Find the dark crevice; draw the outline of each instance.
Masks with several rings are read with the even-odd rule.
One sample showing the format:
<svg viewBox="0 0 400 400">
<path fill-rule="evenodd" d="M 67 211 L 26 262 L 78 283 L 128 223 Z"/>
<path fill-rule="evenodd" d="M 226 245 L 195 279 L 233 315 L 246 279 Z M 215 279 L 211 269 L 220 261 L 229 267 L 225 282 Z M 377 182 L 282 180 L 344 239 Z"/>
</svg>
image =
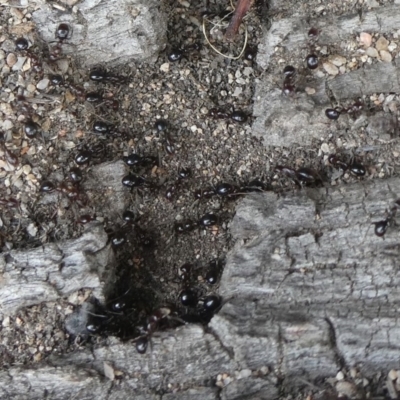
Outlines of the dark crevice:
<svg viewBox="0 0 400 400">
<path fill-rule="evenodd" d="M 220 345 L 223 350 L 227 353 L 232 361 L 235 361 L 235 356 L 234 349 L 231 347 L 227 347 L 216 332 L 211 328 L 210 327 L 206 327 L 205 329 L 205 333 L 211 334 L 217 341 Z"/>
<path fill-rule="evenodd" d="M 335 356 L 336 361 L 340 368 L 341 369 L 347 369 L 347 367 L 346 362 L 344 357 L 340 351 L 337 344 L 337 340 L 336 331 L 333 322 L 327 317 L 326 316 L 325 320 L 327 323 L 329 328 L 329 332 L 328 332 L 331 345 L 332 349 L 334 350 Z"/>
</svg>

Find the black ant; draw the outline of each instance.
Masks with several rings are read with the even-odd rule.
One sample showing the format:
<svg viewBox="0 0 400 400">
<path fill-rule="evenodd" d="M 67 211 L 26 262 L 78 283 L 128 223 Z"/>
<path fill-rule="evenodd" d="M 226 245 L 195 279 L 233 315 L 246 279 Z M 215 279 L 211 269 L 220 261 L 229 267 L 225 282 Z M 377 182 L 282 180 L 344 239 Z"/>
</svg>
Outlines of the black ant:
<svg viewBox="0 0 400 400">
<path fill-rule="evenodd" d="M 178 296 L 179 301 L 185 308 L 196 309 L 199 320 L 198 322 L 204 323 L 208 323 L 213 315 L 221 307 L 221 298 L 215 295 L 211 295 L 201 298 L 196 290 L 190 286 L 191 277 L 194 264 L 186 263 L 179 268 L 179 278 L 185 284 Z M 207 283 L 211 285 L 215 284 L 221 272 L 222 264 L 217 260 L 212 260 L 209 264 L 209 269 L 206 276 Z"/>
<path fill-rule="evenodd" d="M 106 230 L 110 238 L 110 241 L 113 247 L 117 248 L 129 242 L 131 234 L 136 236 L 136 240 L 135 242 L 140 244 L 144 248 L 152 248 L 155 242 L 152 236 L 150 235 L 137 224 L 139 218 L 131 210 L 127 210 L 123 213 L 122 217 L 124 224 L 118 228 L 114 230 Z"/>
<path fill-rule="evenodd" d="M 314 53 L 315 51 L 315 46 L 317 41 L 319 37 L 319 33 L 318 29 L 314 28 L 310 28 L 308 32 L 308 36 L 309 46 L 311 53 L 312 54 L 307 55 L 306 60 L 306 64 L 308 68 L 312 70 L 316 69 L 319 65 L 319 61 L 318 56 Z"/>
<path fill-rule="evenodd" d="M 286 166 L 281 166 L 279 165 L 275 167 L 275 171 L 291 179 L 300 187 L 304 185 L 314 185 L 323 183 L 319 173 L 312 169 L 311 168 L 303 167 L 296 170 Z"/>
<path fill-rule="evenodd" d="M 23 123 L 23 130 L 27 138 L 32 139 L 38 136 L 38 134 L 42 132 L 41 127 L 35 120 L 37 120 L 37 116 L 35 116 L 35 111 L 31 104 L 37 102 L 35 98 L 28 98 L 23 95 L 18 95 L 16 98 L 16 111 L 21 112 L 21 115 Z M 43 99 L 39 102 L 45 104 L 47 101 Z"/>
<path fill-rule="evenodd" d="M 122 158 L 122 160 L 127 166 L 132 167 L 142 167 L 144 168 L 149 167 L 151 168 L 157 165 L 158 165 L 158 161 L 157 157 L 151 156 L 140 156 L 140 155 L 136 153 L 132 153 L 132 154 Z"/>
<path fill-rule="evenodd" d="M 112 98 L 113 96 L 109 94 L 105 95 L 103 93 L 97 92 L 88 92 L 90 93 L 86 93 L 85 98 L 86 101 L 93 104 L 94 103 L 99 103 L 103 104 L 107 107 L 109 107 L 114 111 L 118 111 L 119 107 L 119 104 L 118 100 Z"/>
<path fill-rule="evenodd" d="M 395 225 L 395 223 L 394 219 L 396 215 L 398 208 L 400 205 L 400 200 L 396 200 L 394 208 L 393 206 L 388 213 L 387 218 L 383 220 L 376 222 L 375 222 L 371 224 L 375 225 L 374 231 L 375 235 L 379 237 L 383 237 L 385 234 L 389 226 L 393 224 Z"/>
<path fill-rule="evenodd" d="M 170 133 L 167 132 L 169 125 L 167 121 L 160 119 L 155 122 L 154 127 L 158 133 L 164 132 L 164 148 L 166 152 L 170 155 L 171 155 L 175 154 L 176 150 L 175 142 L 174 141 L 170 134 Z"/>
<path fill-rule="evenodd" d="M 91 146 L 85 145 L 81 145 L 78 152 L 74 158 L 74 162 L 79 166 L 83 166 L 88 165 L 93 158 L 99 158 L 103 160 L 106 156 L 107 149 L 103 142 L 99 142 Z"/>
<path fill-rule="evenodd" d="M 131 189 L 142 187 L 150 187 L 154 186 L 153 184 L 143 177 L 138 175 L 132 174 L 130 173 L 122 178 L 122 185 Z"/>
<path fill-rule="evenodd" d="M 10 208 L 18 208 L 20 204 L 20 202 L 16 199 L 11 197 L 8 197 L 4 198 L 0 198 L 0 205 L 1 207 Z"/>
<path fill-rule="evenodd" d="M 46 180 L 41 183 L 39 191 L 43 193 L 51 193 L 57 191 L 61 193 L 71 200 L 75 201 L 82 206 L 87 204 L 87 197 L 83 193 L 81 188 L 78 182 L 75 182 L 71 180 L 65 180 L 56 185 L 52 182 Z"/>
<path fill-rule="evenodd" d="M 229 183 L 220 183 L 213 188 L 199 189 L 194 192 L 194 196 L 196 200 L 204 198 L 208 199 L 213 197 L 217 195 L 223 197 L 230 199 L 243 194 L 253 192 L 262 192 L 267 190 L 269 188 L 263 182 L 257 179 L 255 179 L 240 187 Z"/>
<path fill-rule="evenodd" d="M 193 264 L 189 263 L 185 263 L 179 267 L 178 273 L 180 281 L 186 284 L 191 280 L 192 272 L 193 268 Z"/>
<path fill-rule="evenodd" d="M 165 193 L 165 198 L 170 201 L 172 201 L 181 185 L 184 180 L 188 179 L 191 174 L 191 170 L 187 167 L 183 167 L 178 170 L 178 180 L 174 183 L 168 187 Z"/>
<path fill-rule="evenodd" d="M 30 58 L 32 70 L 36 72 L 37 73 L 42 73 L 43 71 L 42 60 L 35 54 L 29 49 L 29 44 L 28 40 L 22 37 L 19 38 L 15 40 L 16 51 L 20 51 L 26 54 L 26 56 Z"/>
<path fill-rule="evenodd" d="M 205 276 L 205 281 L 210 285 L 215 285 L 217 282 L 219 277 L 220 277 L 223 266 L 223 265 L 220 260 L 214 259 L 209 262 L 209 264 L 207 272 Z"/>
<path fill-rule="evenodd" d="M 257 55 L 257 48 L 252 46 L 246 46 L 245 53 L 244 51 L 243 57 L 246 61 L 253 62 L 255 59 Z"/>
<path fill-rule="evenodd" d="M 78 99 L 82 101 L 86 99 L 85 89 L 81 86 L 73 84 L 68 82 L 64 82 L 64 80 L 62 76 L 58 74 L 50 74 L 49 73 L 48 78 L 53 86 L 58 86 L 66 88 L 70 90 Z"/>
<path fill-rule="evenodd" d="M 221 119 L 230 120 L 236 123 L 244 123 L 246 122 L 248 118 L 247 114 L 240 110 L 234 110 L 230 113 L 226 112 L 219 108 L 213 108 L 209 110 L 208 115 L 213 118 L 216 119 Z"/>
<path fill-rule="evenodd" d="M 336 154 L 331 154 L 328 158 L 329 163 L 333 165 L 335 168 L 343 170 L 343 176 L 347 170 L 353 175 L 358 177 L 362 177 L 366 174 L 366 170 L 364 166 L 361 164 L 354 161 L 350 162 L 352 163 L 347 163 L 342 160 L 339 159 Z"/>
<path fill-rule="evenodd" d="M 183 57 L 184 57 L 189 53 L 194 51 L 198 51 L 201 49 L 201 45 L 198 43 L 194 43 L 194 44 L 184 47 L 172 48 L 168 54 L 167 57 L 170 62 L 174 62 L 181 61 Z"/>
<path fill-rule="evenodd" d="M 132 289 L 128 289 L 126 292 L 114 299 L 109 301 L 104 305 L 100 303 L 97 299 L 90 303 L 92 306 L 90 312 L 88 309 L 87 314 L 88 314 L 85 328 L 88 334 L 93 335 L 103 334 L 104 335 L 111 334 L 118 335 L 121 339 L 126 340 L 130 339 L 136 335 L 137 326 L 136 325 L 138 314 L 134 308 L 130 304 L 132 300 L 130 294 Z"/>
<path fill-rule="evenodd" d="M 219 220 L 218 216 L 212 213 L 206 213 L 197 221 L 192 221 L 194 220 L 187 219 L 181 222 L 176 222 L 174 228 L 175 232 L 181 234 L 187 233 L 191 232 L 197 228 L 202 228 L 200 227 L 208 228 L 214 226 L 218 224 L 220 219 Z"/>
<path fill-rule="evenodd" d="M 54 61 L 58 60 L 62 52 L 62 46 L 66 40 L 70 37 L 71 31 L 70 27 L 69 25 L 65 23 L 61 23 L 57 28 L 55 33 L 55 37 L 57 40 L 57 44 L 51 48 L 49 56 L 50 61 Z"/>
<path fill-rule="evenodd" d="M 295 90 L 295 85 L 294 83 L 296 74 L 296 70 L 293 66 L 289 65 L 284 68 L 283 73 L 284 77 L 282 93 L 286 95 L 291 95 Z"/>
<path fill-rule="evenodd" d="M 89 74 L 89 77 L 92 81 L 104 83 L 114 83 L 118 84 L 121 83 L 126 83 L 126 78 L 121 76 L 111 74 L 104 70 L 104 69 L 97 68 L 92 70 L 91 70 Z"/>
<path fill-rule="evenodd" d="M 359 100 L 357 100 L 347 108 L 341 107 L 329 108 L 325 110 L 325 114 L 327 118 L 333 120 L 337 120 L 340 116 L 341 114 L 346 113 L 354 117 L 355 116 L 359 114 L 362 110 L 364 106 L 363 102 Z"/>
<path fill-rule="evenodd" d="M 164 328 L 171 327 L 171 321 L 175 322 L 175 324 L 184 324 L 185 322 L 173 314 L 172 308 L 168 307 L 160 307 L 151 313 L 146 319 L 146 323 L 141 329 L 141 334 L 138 338 L 134 339 L 136 349 L 138 353 L 143 354 L 146 352 L 150 338 L 155 332 Z"/>
</svg>

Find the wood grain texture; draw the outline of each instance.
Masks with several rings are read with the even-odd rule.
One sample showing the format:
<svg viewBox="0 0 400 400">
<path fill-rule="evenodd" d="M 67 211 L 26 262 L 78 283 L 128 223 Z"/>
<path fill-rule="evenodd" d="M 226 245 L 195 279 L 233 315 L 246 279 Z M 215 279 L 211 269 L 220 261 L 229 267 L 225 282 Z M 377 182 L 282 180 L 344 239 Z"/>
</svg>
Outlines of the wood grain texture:
<svg viewBox="0 0 400 400">
<path fill-rule="evenodd" d="M 268 68 L 271 57 L 275 52 L 275 46 L 282 46 L 287 52 L 297 52 L 308 47 L 308 40 L 307 33 L 311 27 L 317 28 L 320 32 L 317 44 L 321 46 L 338 44 L 362 32 L 378 32 L 382 34 L 389 33 L 398 29 L 398 16 L 400 9 L 400 5 L 390 4 L 366 12 L 361 15 L 355 12 L 354 14 L 340 16 L 332 15 L 322 18 L 315 19 L 311 18 L 302 18 L 298 16 L 291 16 L 287 18 L 279 19 L 274 19 L 270 28 L 261 41 L 257 61 L 263 68 Z"/>
<path fill-rule="evenodd" d="M 80 59 L 83 65 L 91 66 L 108 62 L 121 63 L 127 62 L 132 59 L 147 61 L 154 60 L 165 46 L 166 40 L 166 17 L 158 0 L 132 0 L 128 1 L 112 0 L 108 1 L 98 0 L 85 0 L 76 4 L 77 12 L 67 10 L 62 15 L 62 22 L 69 23 L 72 28 L 72 34 L 68 41 L 69 46 L 64 46 L 63 51 L 67 53 L 72 53 Z M 42 4 L 39 10 L 33 13 L 33 19 L 41 36 L 47 41 L 54 41 L 54 33 L 60 21 L 60 12 L 47 4 Z"/>
<path fill-rule="evenodd" d="M 111 276 L 114 258 L 111 248 L 107 243 L 108 237 L 100 223 L 90 223 L 81 238 L 55 243 L 50 243 L 31 250 L 17 250 L 4 253 L 0 256 L 0 271 L 1 275 L 0 294 L 0 312 L 4 314 L 11 314 L 20 308 L 47 301 L 53 301 L 58 299 L 82 288 L 91 288 L 99 298 L 103 298 L 103 288 L 105 276 Z"/>
<path fill-rule="evenodd" d="M 257 84 L 254 99 L 254 110 L 253 114 L 256 118 L 252 128 L 253 134 L 263 138 L 266 145 L 273 146 L 289 147 L 294 144 L 309 145 L 315 140 L 323 140 L 328 141 L 331 136 L 350 135 L 350 139 L 357 146 L 360 140 L 358 131 L 365 128 L 365 132 L 374 139 L 378 139 L 382 143 L 388 143 L 398 132 L 398 125 L 390 113 L 380 113 L 376 120 L 363 116 L 355 121 L 347 115 L 341 115 L 338 121 L 330 121 L 325 115 L 325 110 L 365 96 L 369 96 L 378 93 L 400 93 L 400 69 L 397 57 L 393 63 L 359 63 L 359 69 L 334 76 L 321 76 L 318 71 L 309 71 L 304 64 L 296 65 L 298 74 L 295 80 L 296 93 L 288 97 L 282 93 L 283 83 L 282 71 L 285 66 L 276 62 L 275 49 L 279 48 L 281 53 L 291 59 L 304 60 L 307 52 L 311 51 L 307 33 L 312 26 L 320 32 L 317 44 L 321 48 L 325 45 L 333 54 L 346 55 L 348 51 L 346 44 L 357 41 L 357 35 L 361 32 L 378 32 L 382 34 L 390 34 L 398 29 L 397 16 L 400 11 L 400 5 L 386 5 L 361 15 L 331 16 L 315 20 L 293 16 L 281 19 L 276 18 L 261 40 L 257 57 L 257 63 L 268 71 Z M 330 59 L 322 56 L 321 63 Z M 377 133 L 376 124 L 380 129 Z"/>
<path fill-rule="evenodd" d="M 300 373 L 311 378 L 333 374 L 343 366 L 358 366 L 367 374 L 384 369 L 397 368 L 400 357 L 400 327 L 396 317 L 400 295 L 400 280 L 398 276 L 400 235 L 396 226 L 391 227 L 383 239 L 376 236 L 371 223 L 385 218 L 385 211 L 391 207 L 400 194 L 400 183 L 397 179 L 350 185 L 335 189 L 309 189 L 279 197 L 272 193 L 249 196 L 239 206 L 231 229 L 237 241 L 235 249 L 230 254 L 222 281 L 222 294 L 230 299 L 219 315 L 212 320 L 211 327 L 226 345 L 234 343 L 235 360 L 244 368 L 258 368 L 267 362 L 271 367 L 280 370 L 286 377 Z"/>
<path fill-rule="evenodd" d="M 232 233 L 236 241 L 235 247 L 229 254 L 221 281 L 221 290 L 224 300 L 224 307 L 212 320 L 208 330 L 196 325 L 183 326 L 172 332 L 161 332 L 154 335 L 147 353 L 139 356 L 132 342 L 122 343 L 110 337 L 109 345 L 81 351 L 62 357 L 54 357 L 44 365 L 33 368 L 12 369 L 0 378 L 0 390 L 35 397 L 39 387 L 52 393 L 54 382 L 59 378 L 67 396 L 89 397 L 98 386 L 113 399 L 121 399 L 129 393 L 141 395 L 143 399 L 171 399 L 177 392 L 177 398 L 236 399 L 254 398 L 269 399 L 279 398 L 278 377 L 282 379 L 287 390 L 304 385 L 304 381 L 332 377 L 342 368 L 358 367 L 366 377 L 398 367 L 400 356 L 400 326 L 397 318 L 400 295 L 399 268 L 400 234 L 397 226 L 390 226 L 383 240 L 374 234 L 372 223 L 385 218 L 385 212 L 400 195 L 400 182 L 397 178 L 384 181 L 362 182 L 337 188 L 304 189 L 279 196 L 269 193 L 248 195 L 239 204 L 232 225 Z M 104 362 L 122 376 L 111 385 L 104 375 Z M 216 378 L 224 374 L 230 380 L 221 388 L 215 387 Z M 72 371 L 83 380 L 82 386 L 70 385 Z M 262 369 L 270 372 L 260 376 Z M 64 398 L 53 395 L 47 398 Z"/>
</svg>

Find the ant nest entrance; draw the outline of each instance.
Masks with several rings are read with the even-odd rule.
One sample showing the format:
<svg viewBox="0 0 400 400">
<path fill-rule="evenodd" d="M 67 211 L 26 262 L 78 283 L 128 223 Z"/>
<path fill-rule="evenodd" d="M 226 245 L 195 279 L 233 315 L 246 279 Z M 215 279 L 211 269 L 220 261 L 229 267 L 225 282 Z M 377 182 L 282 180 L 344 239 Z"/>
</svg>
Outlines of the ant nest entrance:
<svg viewBox="0 0 400 400">
<path fill-rule="evenodd" d="M 156 283 L 149 274 L 144 273 L 145 266 L 141 266 L 141 271 L 131 265 L 120 265 L 117 269 L 113 282 L 109 282 L 104 290 L 107 294 L 104 301 L 91 297 L 71 314 L 67 319 L 65 325 L 68 332 L 82 343 L 114 336 L 124 341 L 130 340 L 135 343 L 136 349 L 140 354 L 145 353 L 152 336 L 159 332 L 172 329 L 190 323 L 208 324 L 215 313 L 219 311 L 222 306 L 222 298 L 213 292 L 210 295 L 210 288 L 218 284 L 223 268 L 223 261 L 214 259 L 205 267 L 199 264 L 186 263 L 180 266 L 174 283 L 180 286 L 178 298 L 170 301 L 165 301 L 165 296 L 161 293 L 162 287 L 157 287 Z M 201 281 L 197 278 L 200 272 L 204 275 Z"/>
</svg>

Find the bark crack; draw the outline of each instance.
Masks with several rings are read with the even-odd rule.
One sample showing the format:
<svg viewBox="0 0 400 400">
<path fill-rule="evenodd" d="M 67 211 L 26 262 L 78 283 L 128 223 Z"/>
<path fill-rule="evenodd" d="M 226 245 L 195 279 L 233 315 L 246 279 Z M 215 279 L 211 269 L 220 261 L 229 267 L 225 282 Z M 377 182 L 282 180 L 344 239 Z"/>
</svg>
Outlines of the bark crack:
<svg viewBox="0 0 400 400">
<path fill-rule="evenodd" d="M 348 369 L 345 358 L 338 348 L 336 330 L 333 321 L 328 317 L 325 318 L 325 319 L 328 325 L 329 331 L 329 337 L 331 345 L 334 351 L 337 364 L 339 365 L 341 369 Z"/>
<path fill-rule="evenodd" d="M 235 358 L 235 354 L 234 349 L 227 346 L 224 343 L 217 333 L 210 327 L 206 327 L 205 330 L 205 332 L 213 336 L 215 340 L 219 343 L 221 347 L 228 355 L 230 359 L 236 363 Z"/>
</svg>

